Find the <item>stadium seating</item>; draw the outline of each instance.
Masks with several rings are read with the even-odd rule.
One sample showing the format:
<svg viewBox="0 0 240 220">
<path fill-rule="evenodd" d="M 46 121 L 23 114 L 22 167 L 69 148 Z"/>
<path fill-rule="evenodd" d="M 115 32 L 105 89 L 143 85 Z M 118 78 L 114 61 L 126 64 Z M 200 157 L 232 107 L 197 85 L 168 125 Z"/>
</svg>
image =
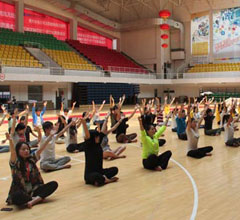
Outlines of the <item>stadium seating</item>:
<svg viewBox="0 0 240 220">
<path fill-rule="evenodd" d="M 62 41 L 56 39 L 53 35 L 30 32 L 23 33 L 15 32 L 9 29 L 0 28 L 0 44 L 3 44 L 2 48 L 8 48 L 6 49 L 2 49 L 0 54 L 0 59 L 2 60 L 2 64 L 14 66 L 35 67 L 42 67 L 42 64 L 40 63 L 23 48 L 23 46 L 36 47 L 41 49 L 57 63 L 63 68 L 65 69 L 82 70 L 95 71 L 96 67 L 93 65 L 86 59 L 80 56 L 72 50 L 72 48 L 66 43 Z"/>
<path fill-rule="evenodd" d="M 39 68 L 42 67 L 42 64 L 37 61 L 34 57 L 29 54 L 23 47 L 19 46 L 8 45 L 0 44 L 0 57 L 1 65 L 12 66 L 31 67 L 35 67 Z"/>
<path fill-rule="evenodd" d="M 56 39 L 53 35 L 45 34 L 30 32 L 26 32 L 22 33 L 18 32 L 14 32 L 8 29 L 5 29 L 1 28 L 0 31 L 0 44 L 13 45 L 19 46 L 19 45 L 23 46 L 25 45 L 29 46 L 33 46 L 41 48 L 45 48 L 59 50 L 64 50 L 69 51 L 71 50 L 69 46 L 64 42 Z"/>
<path fill-rule="evenodd" d="M 92 71 L 96 71 L 96 67 L 88 62 L 87 60 L 79 56 L 79 55 L 72 51 L 53 50 L 49 49 L 43 49 L 44 52 L 56 62 L 63 68 L 65 69 L 82 70 Z"/>
<path fill-rule="evenodd" d="M 188 70 L 188 73 L 192 73 L 207 72 L 218 72 L 235 71 L 240 71 L 240 63 L 219 63 L 217 64 L 196 64 L 195 66 Z"/>
<path fill-rule="evenodd" d="M 102 66 L 104 70 L 110 70 L 118 72 L 127 72 L 144 73 L 148 73 L 148 71 L 133 62 L 122 54 L 114 50 L 109 49 L 105 47 L 91 45 L 81 44 L 79 41 L 75 40 L 67 40 L 68 43 L 80 53 L 82 54 L 89 59 L 94 63 L 97 65 Z"/>
</svg>

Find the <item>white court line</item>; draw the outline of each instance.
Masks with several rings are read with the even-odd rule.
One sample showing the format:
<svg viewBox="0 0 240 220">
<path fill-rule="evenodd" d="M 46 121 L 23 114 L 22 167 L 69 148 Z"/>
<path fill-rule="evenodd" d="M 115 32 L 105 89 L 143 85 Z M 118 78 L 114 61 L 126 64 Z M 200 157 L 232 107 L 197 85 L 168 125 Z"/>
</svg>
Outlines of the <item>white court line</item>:
<svg viewBox="0 0 240 220">
<path fill-rule="evenodd" d="M 0 181 L 4 181 L 8 180 L 11 176 L 8 176 L 0 178 Z"/>
<path fill-rule="evenodd" d="M 184 167 L 178 162 L 173 159 L 169 159 L 181 168 L 189 178 L 192 184 L 194 193 L 194 202 L 192 212 L 190 219 L 191 220 L 195 220 L 197 214 L 198 206 L 198 191 L 197 186 L 193 178 L 186 168 Z"/>
<path fill-rule="evenodd" d="M 84 160 L 77 159 L 73 157 L 69 157 L 72 159 L 70 160 L 77 161 L 82 163 L 86 163 L 85 162 Z M 65 156 L 59 155 L 55 155 L 58 157 L 63 157 Z"/>
<path fill-rule="evenodd" d="M 198 206 L 198 191 L 197 186 L 193 178 L 186 168 L 180 164 L 180 163 L 173 159 L 169 159 L 177 165 L 183 170 L 190 180 L 192 184 L 194 195 L 194 202 L 192 212 L 190 219 L 191 220 L 195 220 L 197 214 Z M 134 146 L 136 147 L 141 148 L 140 146 L 136 145 L 130 144 L 130 146 Z"/>
</svg>

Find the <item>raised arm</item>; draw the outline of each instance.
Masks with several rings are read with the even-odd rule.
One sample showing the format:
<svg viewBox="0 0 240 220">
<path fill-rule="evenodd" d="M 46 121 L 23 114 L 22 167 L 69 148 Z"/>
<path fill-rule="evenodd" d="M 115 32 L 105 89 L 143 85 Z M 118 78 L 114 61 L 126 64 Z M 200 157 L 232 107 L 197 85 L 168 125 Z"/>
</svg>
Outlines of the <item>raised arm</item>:
<svg viewBox="0 0 240 220">
<path fill-rule="evenodd" d="M 207 110 L 209 107 L 207 106 L 206 105 L 204 109 L 201 113 L 201 117 L 198 122 L 198 127 L 199 129 L 203 120 Z"/>
<path fill-rule="evenodd" d="M 47 104 L 47 102 L 46 100 L 43 104 L 43 109 L 41 113 L 40 113 L 42 117 L 45 113 Z"/>
<path fill-rule="evenodd" d="M 90 116 L 89 114 L 89 118 L 92 119 L 96 113 L 96 108 L 95 103 L 96 102 L 92 101 L 92 112 Z"/>
<path fill-rule="evenodd" d="M 134 115 L 139 107 L 140 106 L 136 105 L 133 112 L 132 113 L 128 118 L 129 121 Z"/>
<path fill-rule="evenodd" d="M 26 105 L 26 111 L 25 109 L 26 115 L 25 116 L 24 125 L 27 126 L 28 124 L 29 111 L 29 107 L 30 106 Z"/>
<path fill-rule="evenodd" d="M 170 106 L 174 103 L 175 99 L 175 98 L 174 96 L 171 102 L 170 101 Z"/>
<path fill-rule="evenodd" d="M 171 112 L 166 116 L 166 120 L 165 120 L 163 125 L 166 126 L 167 126 L 169 119 L 171 116 Z"/>
<path fill-rule="evenodd" d="M 57 131 L 52 130 L 50 134 L 45 141 L 41 144 L 39 148 L 36 152 L 36 156 L 39 160 L 40 158 L 40 156 L 43 151 L 44 151 L 48 144 L 52 139 L 56 132 Z"/>
<path fill-rule="evenodd" d="M 61 102 L 61 105 L 60 112 L 63 112 L 64 110 L 64 102 Z"/>
<path fill-rule="evenodd" d="M 14 135 L 15 131 L 16 123 L 16 118 L 18 114 L 18 109 L 16 109 L 15 108 L 14 113 L 12 116 L 13 121 L 10 133 L 12 135 Z"/>
<path fill-rule="evenodd" d="M 213 116 L 215 114 L 216 110 L 216 103 L 215 101 L 213 112 Z"/>
<path fill-rule="evenodd" d="M 98 113 L 99 111 L 100 113 L 103 108 L 106 101 L 104 100 L 98 110 Z"/>
<path fill-rule="evenodd" d="M 68 125 L 63 128 L 64 129 L 60 131 L 57 135 L 56 139 L 57 139 L 62 136 L 73 123 L 74 122 L 72 118 L 72 122 L 68 124 Z"/>
<path fill-rule="evenodd" d="M 80 118 L 79 118 L 76 123 L 77 130 L 80 126 L 81 126 L 82 122 Z"/>
<path fill-rule="evenodd" d="M 140 110 L 142 116 L 144 114 L 144 110 L 146 106 L 146 99 L 142 99 L 141 101 L 142 103 L 141 108 L 141 112 Z"/>
<path fill-rule="evenodd" d="M 121 97 L 120 97 L 118 105 L 119 109 L 121 109 L 126 97 L 125 94 Z"/>
<path fill-rule="evenodd" d="M 32 117 L 35 118 L 36 114 L 35 116 L 36 112 L 35 114 L 36 106 L 36 102 L 34 102 L 32 108 Z"/>
<path fill-rule="evenodd" d="M 71 110 L 73 112 L 76 104 L 76 100 L 75 102 L 73 102 Z"/>
<path fill-rule="evenodd" d="M 110 101 L 110 108 L 112 108 L 115 104 L 115 103 L 114 99 L 112 95 L 111 94 L 109 99 Z"/>
<path fill-rule="evenodd" d="M 7 112 L 4 106 L 3 105 L 1 106 L 3 113 L 3 117 L 0 122 L 0 127 L 2 125 L 7 115 Z"/>
<path fill-rule="evenodd" d="M 62 115 L 56 115 L 60 118 L 61 122 L 64 124 L 64 128 L 65 127 L 67 123 L 65 119 L 64 119 Z"/>
<path fill-rule="evenodd" d="M 144 131 L 144 129 L 141 116 L 138 117 L 138 119 L 141 132 L 142 131 Z"/>
<path fill-rule="evenodd" d="M 181 118 L 181 112 L 182 112 L 184 108 L 184 104 L 181 104 L 180 110 L 178 112 L 178 118 Z M 190 114 L 190 113 L 189 112 L 189 114 Z"/>
<path fill-rule="evenodd" d="M 192 118 L 191 120 L 190 110 L 191 106 L 189 105 L 188 104 L 187 112 L 188 120 L 187 125 L 187 129 L 190 130 L 191 128 L 191 122 Z"/>
<path fill-rule="evenodd" d="M 86 140 L 90 139 L 90 134 L 88 129 L 86 123 L 85 119 L 80 120 L 82 121 L 83 128 L 85 135 L 84 139 L 85 137 L 85 141 Z"/>
<path fill-rule="evenodd" d="M 17 155 L 15 149 L 15 148 L 11 134 L 10 136 L 9 133 L 5 133 L 6 137 L 6 138 L 9 142 L 10 154 L 10 162 L 14 164 L 15 163 L 17 159 Z"/>
</svg>

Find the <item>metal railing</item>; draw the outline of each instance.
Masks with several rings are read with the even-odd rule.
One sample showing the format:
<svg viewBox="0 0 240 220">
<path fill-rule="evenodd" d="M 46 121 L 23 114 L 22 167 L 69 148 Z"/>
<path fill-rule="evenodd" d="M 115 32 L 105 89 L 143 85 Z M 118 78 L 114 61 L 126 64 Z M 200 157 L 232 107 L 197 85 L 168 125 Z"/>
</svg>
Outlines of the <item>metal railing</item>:
<svg viewBox="0 0 240 220">
<path fill-rule="evenodd" d="M 150 73 L 150 70 L 145 69 L 141 68 L 137 68 L 125 67 L 112 66 L 108 66 L 108 71 L 111 72 L 127 73 L 133 73 L 146 74 Z"/>
<path fill-rule="evenodd" d="M 189 63 L 192 67 L 193 66 L 197 64 L 205 64 L 210 63 L 210 57 L 206 55 L 207 56 L 192 56 Z"/>
<path fill-rule="evenodd" d="M 59 65 L 63 66 L 61 67 L 67 70 L 72 70 L 87 71 L 103 71 L 103 70 L 102 66 L 98 65 L 90 64 L 80 64 L 72 63 L 68 63 L 62 62 L 64 63 L 59 63 Z"/>
</svg>

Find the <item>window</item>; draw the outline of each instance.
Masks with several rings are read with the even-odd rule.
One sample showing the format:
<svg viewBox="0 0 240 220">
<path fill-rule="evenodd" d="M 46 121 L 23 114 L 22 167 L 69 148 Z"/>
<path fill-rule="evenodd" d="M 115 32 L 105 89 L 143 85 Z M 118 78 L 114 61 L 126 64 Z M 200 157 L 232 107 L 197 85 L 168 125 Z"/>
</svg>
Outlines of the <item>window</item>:
<svg viewBox="0 0 240 220">
<path fill-rule="evenodd" d="M 28 86 L 28 100 L 32 100 L 41 101 L 43 100 L 43 91 L 42 86 Z"/>
</svg>

